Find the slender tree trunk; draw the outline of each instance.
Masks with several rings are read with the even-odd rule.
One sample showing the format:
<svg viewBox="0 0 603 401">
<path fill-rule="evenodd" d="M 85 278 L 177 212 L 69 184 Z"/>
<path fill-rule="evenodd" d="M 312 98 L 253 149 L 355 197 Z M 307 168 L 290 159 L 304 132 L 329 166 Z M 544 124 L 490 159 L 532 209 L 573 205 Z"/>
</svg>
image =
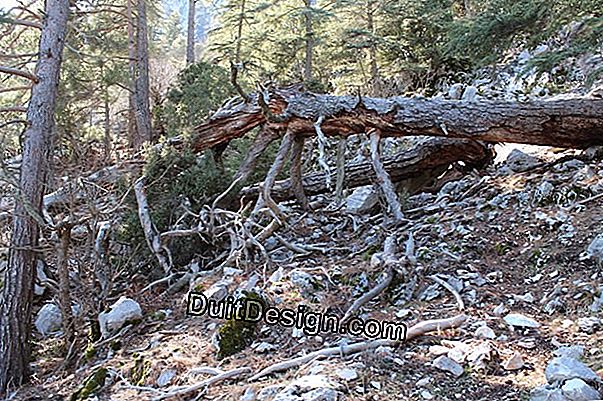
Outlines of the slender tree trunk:
<svg viewBox="0 0 603 401">
<path fill-rule="evenodd" d="M 105 162 L 109 162 L 111 158 L 111 127 L 110 116 L 109 91 L 107 86 L 105 86 L 104 91 L 103 97 L 104 109 L 104 137 L 103 141 L 104 145 L 104 156 Z"/>
<path fill-rule="evenodd" d="M 195 4 L 196 4 L 195 0 L 189 0 L 188 11 L 188 21 L 187 36 L 186 59 L 186 64 L 189 65 L 195 62 L 194 44 L 195 46 Z"/>
<path fill-rule="evenodd" d="M 145 142 L 149 142 L 152 138 L 151 131 L 151 122 L 149 94 L 149 70 L 148 47 L 148 35 L 146 11 L 146 4 L 145 0 L 137 0 L 136 52 L 136 68 L 135 91 L 136 117 L 137 134 L 136 138 L 135 149 L 139 149 Z"/>
<path fill-rule="evenodd" d="M 237 24 L 237 33 L 235 53 L 235 65 L 238 67 L 241 62 L 241 52 L 242 40 L 243 26 L 245 18 L 246 8 L 246 0 L 241 0 L 239 18 Z"/>
<path fill-rule="evenodd" d="M 128 141 L 131 148 L 136 148 L 136 145 L 141 141 L 137 141 L 136 113 L 135 110 L 136 106 L 135 93 L 136 69 L 136 42 L 134 29 L 133 0 L 126 0 L 127 6 L 126 10 L 128 19 L 127 31 L 128 35 L 128 62 L 130 82 L 129 86 L 130 90 L 128 94 Z"/>
<path fill-rule="evenodd" d="M 39 226 L 43 195 L 49 177 L 54 135 L 55 112 L 60 70 L 69 10 L 69 0 L 47 0 L 45 6 L 45 19 L 39 43 L 39 58 L 35 73 L 39 80 L 33 87 L 27 113 L 28 128 L 25 133 L 25 137 L 20 177 L 20 191 L 21 201 L 16 204 L 13 222 L 13 231 L 9 255 L 9 261 L 0 304 L 0 394 L 5 393 L 9 387 L 18 386 L 27 381 L 30 372 L 29 363 L 31 352 L 30 340 L 33 291 L 39 239 Z"/>
<path fill-rule="evenodd" d="M 305 0 L 305 5 L 306 9 L 304 14 L 305 24 L 305 58 L 304 81 L 307 84 L 311 82 L 313 78 L 313 60 L 314 40 L 314 36 L 312 20 L 312 12 L 313 0 Z"/>
<path fill-rule="evenodd" d="M 369 57 L 371 80 L 371 96 L 380 96 L 380 80 L 377 55 L 376 31 L 374 22 L 375 4 L 373 0 L 369 0 L 367 3 L 367 29 L 371 36 L 369 42 L 370 42 L 369 49 Z"/>
</svg>

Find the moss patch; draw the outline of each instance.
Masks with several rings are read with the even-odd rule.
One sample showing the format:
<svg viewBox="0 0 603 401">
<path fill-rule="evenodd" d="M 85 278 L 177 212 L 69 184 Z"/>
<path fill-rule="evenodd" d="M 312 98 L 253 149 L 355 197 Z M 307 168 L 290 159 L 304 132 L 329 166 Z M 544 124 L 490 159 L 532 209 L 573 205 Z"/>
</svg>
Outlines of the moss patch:
<svg viewBox="0 0 603 401">
<path fill-rule="evenodd" d="M 257 332 L 258 322 L 254 322 L 245 320 L 238 320 L 233 318 L 229 320 L 218 329 L 219 337 L 219 350 L 217 356 L 220 359 L 233 355 L 241 351 L 253 342 L 256 337 Z M 243 300 L 251 300 L 260 302 L 266 308 L 266 301 L 259 295 L 253 292 L 245 292 Z"/>
<path fill-rule="evenodd" d="M 70 401 L 75 401 L 84 400 L 88 398 L 100 390 L 104 386 L 105 382 L 108 372 L 106 368 L 99 368 L 92 373 L 85 381 L 83 385 L 71 396 Z"/>
</svg>

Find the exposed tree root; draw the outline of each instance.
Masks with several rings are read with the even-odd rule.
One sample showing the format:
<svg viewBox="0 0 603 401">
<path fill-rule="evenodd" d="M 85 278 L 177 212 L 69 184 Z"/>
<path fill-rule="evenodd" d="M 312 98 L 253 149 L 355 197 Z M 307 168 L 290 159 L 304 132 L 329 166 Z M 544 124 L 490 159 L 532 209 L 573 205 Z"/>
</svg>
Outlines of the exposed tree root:
<svg viewBox="0 0 603 401">
<path fill-rule="evenodd" d="M 299 366 L 321 356 L 342 356 L 350 354 L 374 349 L 383 346 L 392 346 L 397 344 L 397 341 L 384 339 L 369 341 L 352 344 L 344 347 L 331 347 L 312 352 L 306 355 L 295 358 L 274 364 L 265 368 L 250 378 L 249 381 L 254 381 L 267 375 L 289 369 L 293 367 Z M 454 317 L 445 319 L 429 320 L 418 323 L 407 330 L 405 342 L 431 332 L 444 330 L 461 326 L 467 319 L 467 315 L 459 315 Z"/>
</svg>

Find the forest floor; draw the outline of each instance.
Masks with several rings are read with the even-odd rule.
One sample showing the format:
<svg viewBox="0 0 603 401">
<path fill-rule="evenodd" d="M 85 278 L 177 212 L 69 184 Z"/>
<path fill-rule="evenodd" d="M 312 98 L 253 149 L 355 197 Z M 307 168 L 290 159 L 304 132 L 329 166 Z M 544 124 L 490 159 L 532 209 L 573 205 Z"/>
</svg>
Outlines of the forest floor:
<svg viewBox="0 0 603 401">
<path fill-rule="evenodd" d="M 603 188 L 603 162 L 595 160 L 583 162 L 572 158 L 578 152 L 544 153 L 548 160 L 566 160 L 518 173 L 498 164 L 445 185 L 438 193 L 410 196 L 405 205 L 407 222 L 397 227 L 380 224 L 383 216 L 352 216 L 343 210 L 304 212 L 290 205 L 285 208 L 294 225 L 280 233 L 289 241 L 329 250 L 300 256 L 277 243 L 269 247 L 274 264 L 229 271 L 227 276 L 204 278 L 203 288 L 225 279 L 230 293 L 255 280 L 265 297 L 280 308 L 307 305 L 312 311 L 343 315 L 352 302 L 378 282 L 382 268 L 375 260 L 386 236 L 394 234 L 402 245 L 413 231 L 417 264 L 406 268 L 408 277 L 397 277 L 383 293 L 362 308 L 360 317 L 412 323 L 428 319 L 452 317 L 460 312 L 452 294 L 428 277 L 437 273 L 460 292 L 469 320 L 460 328 L 422 336 L 406 343 L 342 357 L 321 358 L 250 383 L 243 377 L 209 386 L 206 390 L 173 399 L 203 398 L 217 400 L 330 400 L 332 394 L 343 400 L 527 400 L 532 389 L 546 382 L 544 370 L 560 345 L 583 345 L 586 350 L 583 361 L 598 373 L 603 373 L 603 345 L 598 323 L 589 324 L 585 318 L 598 315 L 590 307 L 600 294 L 601 266 L 585 254 L 588 246 L 601 230 L 603 219 Z M 223 320 L 186 316 L 186 293 L 163 295 L 160 287 L 141 295 L 134 285 L 124 294 L 138 301 L 144 312 L 143 321 L 123 332 L 111 345 L 98 346 L 96 355 L 74 373 L 61 370 L 62 359 L 57 350 L 60 338 L 43 339 L 36 344 L 33 383 L 21 390 L 15 399 L 46 400 L 67 400 L 98 367 L 110 368 L 109 378 L 95 396 L 97 400 L 151 400 L 175 386 L 191 385 L 209 377 L 202 366 L 225 370 L 248 366 L 254 374 L 270 364 L 342 342 L 342 335 L 319 333 L 313 336 L 280 326 L 261 325 L 253 344 L 242 351 L 219 361 L 211 339 Z M 441 353 L 453 354 L 465 371 L 459 378 L 431 364 Z M 540 323 L 538 328 L 513 328 L 501 318 L 509 312 L 519 313 Z M 475 331 L 485 324 L 494 331 L 494 338 L 484 338 Z M 513 368 L 505 364 L 518 353 L 523 361 Z M 308 393 L 309 388 L 331 388 L 333 393 Z M 401 295 L 412 287 L 413 297 L 407 304 Z M 158 377 L 170 378 L 163 388 L 157 384 Z M 348 344 L 367 339 L 347 337 Z M 321 383 L 300 384 L 300 378 Z M 282 392 L 296 384 L 295 391 Z"/>
</svg>

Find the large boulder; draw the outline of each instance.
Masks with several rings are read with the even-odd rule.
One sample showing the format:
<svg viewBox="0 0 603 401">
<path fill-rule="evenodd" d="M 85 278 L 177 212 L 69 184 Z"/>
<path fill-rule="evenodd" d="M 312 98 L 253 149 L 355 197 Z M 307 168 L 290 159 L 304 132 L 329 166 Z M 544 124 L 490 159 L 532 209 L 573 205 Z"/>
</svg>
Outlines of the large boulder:
<svg viewBox="0 0 603 401">
<path fill-rule="evenodd" d="M 599 376 L 589 367 L 576 359 L 568 357 L 556 357 L 550 362 L 546 368 L 545 373 L 548 382 L 551 383 L 559 382 L 574 379 L 581 379 L 587 382 L 596 382 L 600 381 Z"/>
<path fill-rule="evenodd" d="M 48 336 L 52 334 L 61 330 L 62 324 L 62 315 L 59 307 L 53 303 L 47 303 L 40 309 L 37 315 L 35 322 L 35 326 L 39 333 L 44 336 Z"/>
<path fill-rule="evenodd" d="M 127 323 L 136 321 L 142 318 L 142 311 L 140 305 L 135 301 L 126 297 L 122 297 L 112 305 L 107 311 L 100 313 L 98 318 L 103 338 L 107 338 L 112 333 L 122 328 Z"/>
</svg>

